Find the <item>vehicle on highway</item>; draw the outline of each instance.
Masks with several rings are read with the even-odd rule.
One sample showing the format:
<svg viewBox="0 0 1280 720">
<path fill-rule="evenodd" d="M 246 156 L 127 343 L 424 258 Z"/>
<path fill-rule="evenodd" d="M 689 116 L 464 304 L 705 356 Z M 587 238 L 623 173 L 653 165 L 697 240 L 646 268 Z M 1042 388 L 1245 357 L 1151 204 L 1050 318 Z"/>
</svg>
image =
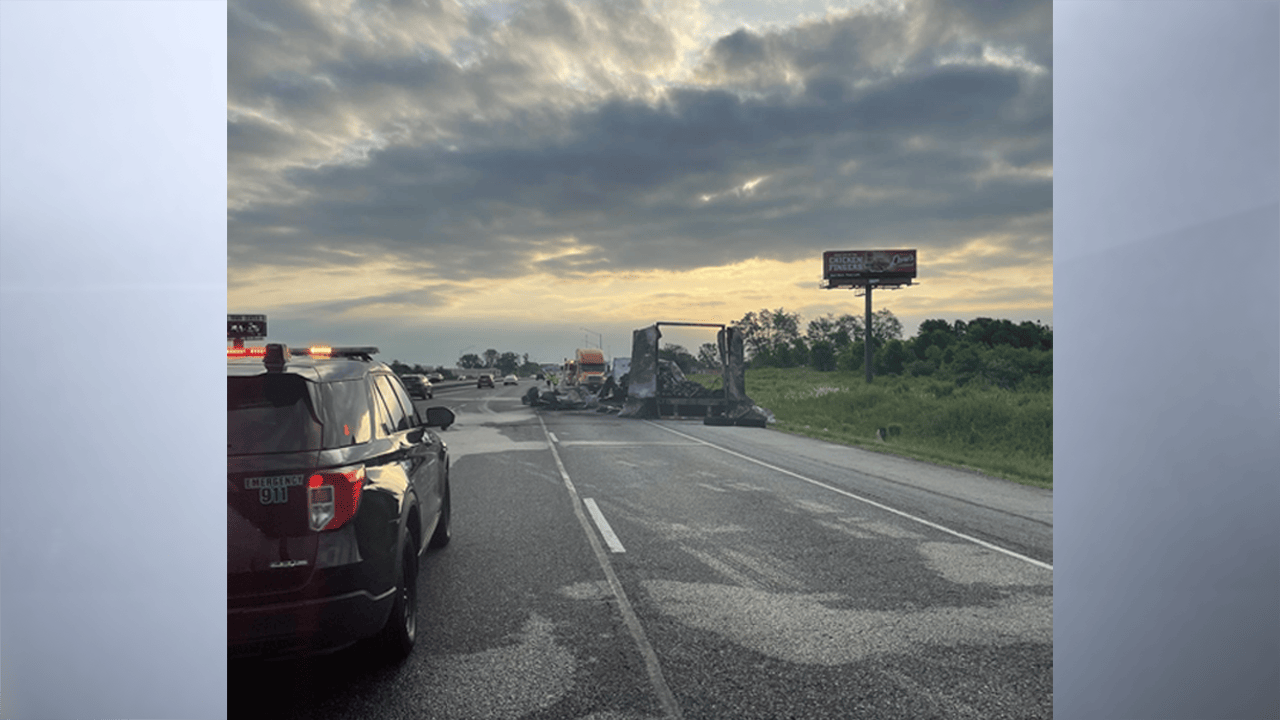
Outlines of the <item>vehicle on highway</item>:
<svg viewBox="0 0 1280 720">
<path fill-rule="evenodd" d="M 291 657 L 334 651 L 364 640 L 388 657 L 401 660 L 411 652 L 416 638 L 418 568 L 426 549 L 446 547 L 451 537 L 449 457 L 446 445 L 431 428 L 446 428 L 456 420 L 450 409 L 436 406 L 419 413 L 402 382 L 386 364 L 372 360 L 376 347 L 291 349 L 272 343 L 264 348 L 228 348 L 228 607 L 227 626 L 229 659 Z"/>
<path fill-rule="evenodd" d="M 486 387 L 493 388 L 494 386 L 494 382 L 492 374 L 486 373 L 478 375 L 477 384 L 477 389 Z"/>
<path fill-rule="evenodd" d="M 428 373 L 427 378 L 433 383 L 443 382 L 445 380 L 444 375 L 438 372 Z"/>
<path fill-rule="evenodd" d="M 400 377 L 411 397 L 420 397 L 424 399 L 433 399 L 433 387 L 432 383 L 426 376 L 419 374 L 407 374 Z"/>
<path fill-rule="evenodd" d="M 503 382 L 504 386 L 509 385 L 518 385 L 518 379 L 514 374 L 505 376 L 505 377 Z"/>
<path fill-rule="evenodd" d="M 607 368 L 603 352 L 596 349 L 578 349 L 575 354 L 575 359 L 564 364 L 563 373 L 567 386 L 580 386 L 588 388 L 591 392 L 598 392 L 603 385 L 605 373 Z"/>
</svg>

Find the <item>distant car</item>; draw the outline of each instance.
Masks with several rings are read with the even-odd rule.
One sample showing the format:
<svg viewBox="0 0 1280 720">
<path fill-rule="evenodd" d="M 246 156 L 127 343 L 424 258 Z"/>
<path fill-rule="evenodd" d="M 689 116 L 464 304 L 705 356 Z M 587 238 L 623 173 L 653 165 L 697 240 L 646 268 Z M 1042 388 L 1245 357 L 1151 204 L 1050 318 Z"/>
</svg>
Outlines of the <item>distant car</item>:
<svg viewBox="0 0 1280 720">
<path fill-rule="evenodd" d="M 433 383 L 443 382 L 445 378 L 442 374 L 437 372 L 438 373 L 429 373 L 427 378 Z"/>
<path fill-rule="evenodd" d="M 417 374 L 401 375 L 401 379 L 411 397 L 419 397 L 423 399 L 433 399 L 433 386 L 430 380 L 425 376 Z"/>
<path fill-rule="evenodd" d="M 457 419 L 448 408 L 434 407 L 419 411 L 390 367 L 371 358 L 377 348 L 333 348 L 295 351 L 274 343 L 256 355 L 242 348 L 228 348 L 227 474 L 228 522 L 227 589 L 228 658 L 281 658 L 334 651 L 360 641 L 373 641 L 389 657 L 401 660 L 411 653 L 416 637 L 421 562 L 427 549 L 446 547 L 452 535 L 448 448 L 433 429 L 445 429 Z"/>
<path fill-rule="evenodd" d="M 477 382 L 477 389 L 485 387 L 493 388 L 494 386 L 493 375 L 486 373 L 479 375 Z"/>
<path fill-rule="evenodd" d="M 509 385 L 518 385 L 518 379 L 514 374 L 505 376 L 505 377 L 503 382 L 504 386 Z"/>
<path fill-rule="evenodd" d="M 545 374 L 540 372 L 536 374 L 536 379 L 539 380 L 545 380 Z"/>
</svg>

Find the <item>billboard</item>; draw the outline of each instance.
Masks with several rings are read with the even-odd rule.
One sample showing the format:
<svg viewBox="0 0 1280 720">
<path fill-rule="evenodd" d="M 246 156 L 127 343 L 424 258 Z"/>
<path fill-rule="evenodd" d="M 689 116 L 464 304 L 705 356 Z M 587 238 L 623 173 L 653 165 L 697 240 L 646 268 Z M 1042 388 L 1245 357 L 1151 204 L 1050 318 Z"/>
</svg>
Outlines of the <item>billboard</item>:
<svg viewBox="0 0 1280 720">
<path fill-rule="evenodd" d="M 908 281 L 916 277 L 916 249 L 907 250 L 870 250 L 826 251 L 823 256 L 823 277 L 830 285 L 849 284 L 862 284 L 870 280 L 894 281 Z"/>
<path fill-rule="evenodd" d="M 228 314 L 227 319 L 228 339 L 243 340 L 261 340 L 266 338 L 267 332 L 266 315 L 236 315 Z"/>
</svg>

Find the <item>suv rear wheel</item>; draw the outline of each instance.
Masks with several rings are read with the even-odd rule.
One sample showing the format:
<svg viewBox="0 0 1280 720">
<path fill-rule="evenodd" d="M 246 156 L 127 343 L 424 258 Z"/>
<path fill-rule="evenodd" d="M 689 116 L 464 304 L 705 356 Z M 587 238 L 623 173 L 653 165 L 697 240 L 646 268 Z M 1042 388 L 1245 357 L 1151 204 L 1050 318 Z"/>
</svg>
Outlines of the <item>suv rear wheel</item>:
<svg viewBox="0 0 1280 720">
<path fill-rule="evenodd" d="M 381 638 L 383 646 L 389 659 L 400 661 L 409 655 L 414 645 L 416 638 L 417 592 L 418 559 L 412 535 L 407 535 L 402 553 L 402 565 L 394 604 Z"/>
</svg>

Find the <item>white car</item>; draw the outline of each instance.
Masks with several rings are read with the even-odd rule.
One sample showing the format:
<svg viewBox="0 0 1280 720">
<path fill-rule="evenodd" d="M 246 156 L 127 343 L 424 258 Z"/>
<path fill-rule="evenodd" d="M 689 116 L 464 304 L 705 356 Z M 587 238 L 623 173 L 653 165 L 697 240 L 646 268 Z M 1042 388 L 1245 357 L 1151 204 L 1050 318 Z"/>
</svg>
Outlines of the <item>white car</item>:
<svg viewBox="0 0 1280 720">
<path fill-rule="evenodd" d="M 504 386 L 509 385 L 518 385 L 518 380 L 515 375 L 506 375 L 503 381 Z"/>
</svg>

